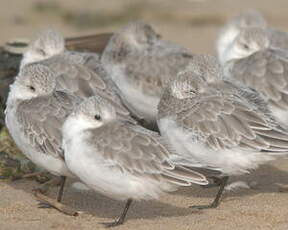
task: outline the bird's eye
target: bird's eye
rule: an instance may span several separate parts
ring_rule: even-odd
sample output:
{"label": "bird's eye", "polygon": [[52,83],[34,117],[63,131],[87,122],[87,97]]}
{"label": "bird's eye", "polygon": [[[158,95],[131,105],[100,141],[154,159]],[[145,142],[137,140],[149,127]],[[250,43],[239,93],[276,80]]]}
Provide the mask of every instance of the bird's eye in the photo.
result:
{"label": "bird's eye", "polygon": [[185,90],[185,93],[189,94],[194,95],[196,94],[196,90],[192,89],[187,89],[189,90]]}
{"label": "bird's eye", "polygon": [[249,49],[249,46],[247,44],[243,44],[243,48],[247,50]]}
{"label": "bird's eye", "polygon": [[160,34],[156,33],[156,37],[157,39],[161,39],[162,36]]}
{"label": "bird's eye", "polygon": [[36,90],[33,86],[29,86],[29,89],[34,92]]}
{"label": "bird's eye", "polygon": [[94,116],[95,120],[101,120],[101,116],[97,114]]}
{"label": "bird's eye", "polygon": [[196,92],[193,90],[187,90],[183,91],[184,95],[188,97],[192,97],[196,95]]}
{"label": "bird's eye", "polygon": [[46,56],[46,52],[42,49],[38,49],[36,50],[38,53],[39,54],[42,56]]}

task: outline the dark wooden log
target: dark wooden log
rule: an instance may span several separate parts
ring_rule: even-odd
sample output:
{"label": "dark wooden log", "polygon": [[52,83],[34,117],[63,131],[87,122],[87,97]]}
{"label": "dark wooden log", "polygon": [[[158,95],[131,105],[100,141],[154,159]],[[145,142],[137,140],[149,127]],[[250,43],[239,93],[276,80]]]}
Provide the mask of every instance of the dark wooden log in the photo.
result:
{"label": "dark wooden log", "polygon": [[92,35],[77,37],[72,38],[68,38],[64,41],[66,41],[66,48],[69,50],[73,50],[83,52],[93,52],[102,53],[107,43],[112,35],[112,33],[104,33],[100,34]]}
{"label": "dark wooden log", "polygon": [[[9,85],[14,81],[14,77],[18,74],[19,66],[22,56],[21,54],[12,53],[0,47],[0,129],[4,124],[4,115],[3,111],[4,111],[8,93],[9,91]],[[67,49],[82,52],[94,52],[101,53],[104,49],[112,34],[113,33],[104,33],[100,34],[78,37],[68,38],[65,39]]]}
{"label": "dark wooden log", "polygon": [[14,78],[18,72],[20,60],[21,60],[22,56],[20,55],[11,54],[7,52],[2,48],[0,48],[0,129],[4,124],[4,111],[7,97],[9,90],[9,86],[14,80]]}

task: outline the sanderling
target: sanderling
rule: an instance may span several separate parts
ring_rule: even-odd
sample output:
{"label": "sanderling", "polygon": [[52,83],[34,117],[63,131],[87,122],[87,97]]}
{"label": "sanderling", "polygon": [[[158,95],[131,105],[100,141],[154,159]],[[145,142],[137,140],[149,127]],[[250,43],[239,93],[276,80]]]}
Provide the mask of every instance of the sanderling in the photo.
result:
{"label": "sanderling", "polygon": [[206,185],[208,182],[203,175],[181,165],[170,163],[170,157],[174,153],[158,133],[148,130],[138,125],[133,124],[126,120],[117,118],[114,107],[107,101],[100,97],[94,96],[81,103],[67,119],[63,126],[63,146],[66,163],[69,169],[91,188],[109,197],[120,200],[128,200],[123,212],[114,222],[104,224],[110,227],[118,225],[123,223],[132,200],[140,200],[157,199],[163,192],[175,190],[179,186],[189,186],[193,183],[197,184]]}
{"label": "sanderling", "polygon": [[230,46],[233,42],[236,37],[239,33],[241,29],[246,28],[253,27],[266,28],[267,26],[266,20],[263,17],[260,12],[253,10],[248,10],[238,15],[231,20],[220,30],[218,38],[216,42],[216,48],[218,56],[219,59],[221,63],[225,63],[225,58],[224,56],[226,51]]}
{"label": "sanderling", "polygon": [[35,39],[31,41],[27,49],[28,50],[23,53],[23,58],[20,64],[20,68],[28,64],[41,61],[49,58],[53,56],[61,53],[64,52],[65,47],[65,43],[64,39],[61,35],[61,34],[54,30],[49,29],[49,30],[42,31],[37,35]]}
{"label": "sanderling", "polygon": [[56,73],[56,77],[57,89],[68,91],[74,95],[84,98],[92,96],[96,94],[106,98],[117,107],[117,112],[123,116],[129,117],[131,112],[136,118],[141,119],[134,110],[125,99],[124,97],[121,97],[121,92],[112,80],[107,74],[100,61],[100,55],[95,53],[67,51],[64,46],[65,45],[63,36],[56,31],[52,30],[42,31],[36,40],[32,42],[27,50],[24,54],[20,70],[22,68],[32,63],[39,63],[48,67]]}
{"label": "sanderling", "polygon": [[225,62],[225,56],[226,51],[230,49],[230,47],[235,39],[242,29],[254,27],[265,29],[269,37],[270,43],[272,47],[277,48],[284,49],[288,49],[288,33],[286,32],[280,31],[276,29],[268,27],[265,19],[259,11],[253,10],[249,10],[242,13],[231,20],[227,24],[219,33],[219,36],[217,40],[216,47],[219,59],[221,63]]}
{"label": "sanderling", "polygon": [[164,92],[159,104],[158,124],[162,136],[166,138],[180,156],[182,160],[178,160],[174,155],[172,162],[182,163],[187,165],[216,170],[220,172],[221,185],[218,193],[213,203],[207,206],[198,206],[198,208],[216,208],[219,204],[220,198],[229,176],[244,174],[257,167],[258,165],[274,159],[275,157],[284,155],[288,148],[288,135],[273,118],[268,109],[265,102],[256,91],[242,85],[226,80],[223,73],[220,65],[214,56],[204,56],[202,66],[198,63],[192,62],[187,70],[182,72],[174,79],[170,82]]}
{"label": "sanderling", "polygon": [[[69,53],[74,54],[73,60],[76,61],[77,56],[81,56],[86,59],[85,64],[93,64],[93,58],[99,59],[98,58],[112,34],[106,33],[84,36],[69,38],[64,39],[61,33],[55,30],[51,29],[47,29],[38,33],[36,37],[30,41],[27,39],[15,39],[8,42],[4,48],[8,52],[14,54],[23,54],[23,58],[20,64],[20,68],[28,64],[39,62],[50,58],[57,55],[65,53]],[[78,49],[82,51],[70,51],[73,50],[78,50]],[[98,52],[94,52],[94,50],[98,50]],[[93,50],[89,52],[86,51]]]}
{"label": "sanderling", "polygon": [[266,30],[258,28],[247,28],[242,30],[226,53],[226,63],[224,63],[225,75],[232,79],[237,80],[250,87],[258,91],[264,98],[267,102],[270,110],[277,119],[284,124],[287,125],[288,117],[288,89],[287,85],[288,81],[288,52],[285,50],[271,47],[271,44]]}
{"label": "sanderling", "polygon": [[65,92],[55,91],[56,83],[55,73],[45,66],[38,64],[32,64],[23,67],[16,78],[15,82],[11,85],[6,108],[6,125],[12,137],[19,148],[31,161],[55,175],[61,177],[62,181],[57,197],[57,201],[61,202],[66,177],[73,177],[73,175],[67,167],[64,160],[63,151],[61,147],[62,141],[62,137],[61,128],[67,116],[72,112],[74,107],[80,102],[79,98]]}
{"label": "sanderling", "polygon": [[170,77],[175,75],[180,70],[186,66],[193,56],[189,50],[171,42],[159,39],[161,38],[150,25],[142,22],[134,22],[129,24],[114,34],[111,38],[103,52],[101,60],[105,68],[116,84],[120,89],[130,104],[148,121],[152,123],[156,121],[157,111],[157,106],[159,102],[163,85],[167,82]]}

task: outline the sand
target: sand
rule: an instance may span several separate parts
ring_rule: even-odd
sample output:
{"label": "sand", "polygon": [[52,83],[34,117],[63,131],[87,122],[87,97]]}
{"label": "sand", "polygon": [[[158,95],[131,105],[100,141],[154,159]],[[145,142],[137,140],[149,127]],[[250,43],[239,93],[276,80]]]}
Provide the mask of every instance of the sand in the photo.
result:
{"label": "sand", "polygon": [[[217,190],[216,188],[208,189],[204,189],[199,187],[183,188],[172,194],[166,195],[157,201],[146,201],[133,203],[127,217],[126,223],[116,229],[161,229],[165,230],[180,229],[187,229],[204,230],[211,229],[222,230],[241,229],[245,230],[250,229],[269,229],[286,230],[288,226],[288,193],[279,192],[279,185],[288,184],[288,175],[287,166],[288,161],[278,161],[272,165],[263,167],[247,176],[239,178],[254,185],[252,189],[246,189],[233,192],[226,192],[220,207],[216,209],[206,210],[201,211],[189,209],[188,206],[193,205],[208,204],[213,198]],[[32,230],[41,229],[46,230],[51,229],[68,230],[81,229],[85,230],[96,229],[105,229],[100,222],[105,222],[112,221],[122,210],[124,203],[107,198],[91,191],[81,192],[76,190],[70,186],[67,186],[63,202],[81,212],[80,216],[76,217],[69,217],[53,209],[41,209],[37,208],[38,203],[32,194],[31,189],[37,185],[34,181],[23,180],[6,183],[0,183],[0,230]],[[56,188],[50,191],[49,196],[54,198],[56,194]]]}
{"label": "sand", "polygon": [[[186,229],[205,230],[209,229],[222,230],[240,229],[246,230],[267,229],[288,230],[288,193],[279,191],[279,185],[288,185],[288,161],[280,160],[264,166],[249,175],[240,178],[254,185],[252,189],[246,189],[233,192],[227,192],[220,207],[212,210],[199,211],[188,209],[190,205],[206,204],[211,202],[217,190],[213,189],[204,189],[199,187],[183,188],[177,192],[163,196],[159,201],[133,202],[125,224],[116,229],[152,229],[179,230]],[[211,0],[203,1],[184,0],[180,1],[169,0],[150,1],[148,7],[136,18],[142,18],[155,25],[164,37],[189,47],[194,53],[214,53],[214,43],[221,24],[228,18],[240,11],[249,8],[257,8],[263,11],[272,26],[288,31],[287,0],[271,1],[258,0],[254,1]],[[68,230],[76,230],[104,229],[100,223],[113,220],[122,210],[124,203],[113,200],[92,192],[80,192],[67,185],[63,203],[83,212],[79,217],[66,216],[53,209],[38,209],[38,204],[31,191],[38,184],[30,180],[18,180],[20,181],[8,182],[0,181],[0,230],[46,230],[51,229]],[[54,9],[39,13],[34,10],[36,3],[48,1],[19,0],[9,1],[1,0],[0,15],[0,25],[1,31],[0,44],[13,37],[30,37],[42,28],[51,27],[56,28],[67,36],[111,31],[120,26],[114,21],[104,26],[95,25],[84,29],[67,23],[61,19],[59,11]],[[54,2],[57,6],[70,11],[82,11],[113,12],[124,12],[129,0],[125,1],[59,0]],[[56,197],[56,187],[49,192],[49,197]],[[239,178],[232,178],[237,181]],[[130,9],[129,14],[134,9]]]}

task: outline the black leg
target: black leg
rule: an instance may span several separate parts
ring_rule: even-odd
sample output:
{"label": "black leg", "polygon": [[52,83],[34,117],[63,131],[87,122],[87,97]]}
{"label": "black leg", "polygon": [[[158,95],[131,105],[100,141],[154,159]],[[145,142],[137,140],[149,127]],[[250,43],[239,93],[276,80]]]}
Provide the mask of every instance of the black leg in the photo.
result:
{"label": "black leg", "polygon": [[57,202],[61,202],[63,196],[64,186],[66,181],[66,177],[65,176],[61,176],[61,180],[60,187],[58,191],[57,198]]}
{"label": "black leg", "polygon": [[213,202],[209,205],[194,206],[190,206],[190,208],[202,209],[217,208],[219,206],[222,195],[225,187],[228,181],[229,177],[227,176],[226,176],[221,179],[220,187],[216,196]]}
{"label": "black leg", "polygon": [[62,178],[57,176],[58,177],[55,177],[44,183],[40,186],[36,188],[33,189],[34,192],[39,192],[44,194],[48,192],[49,188],[53,186],[60,185],[62,182]]}
{"label": "black leg", "polygon": [[125,206],[123,211],[121,215],[114,221],[110,223],[102,223],[108,228],[113,227],[123,224],[127,213],[132,202],[132,199],[128,199]]}

